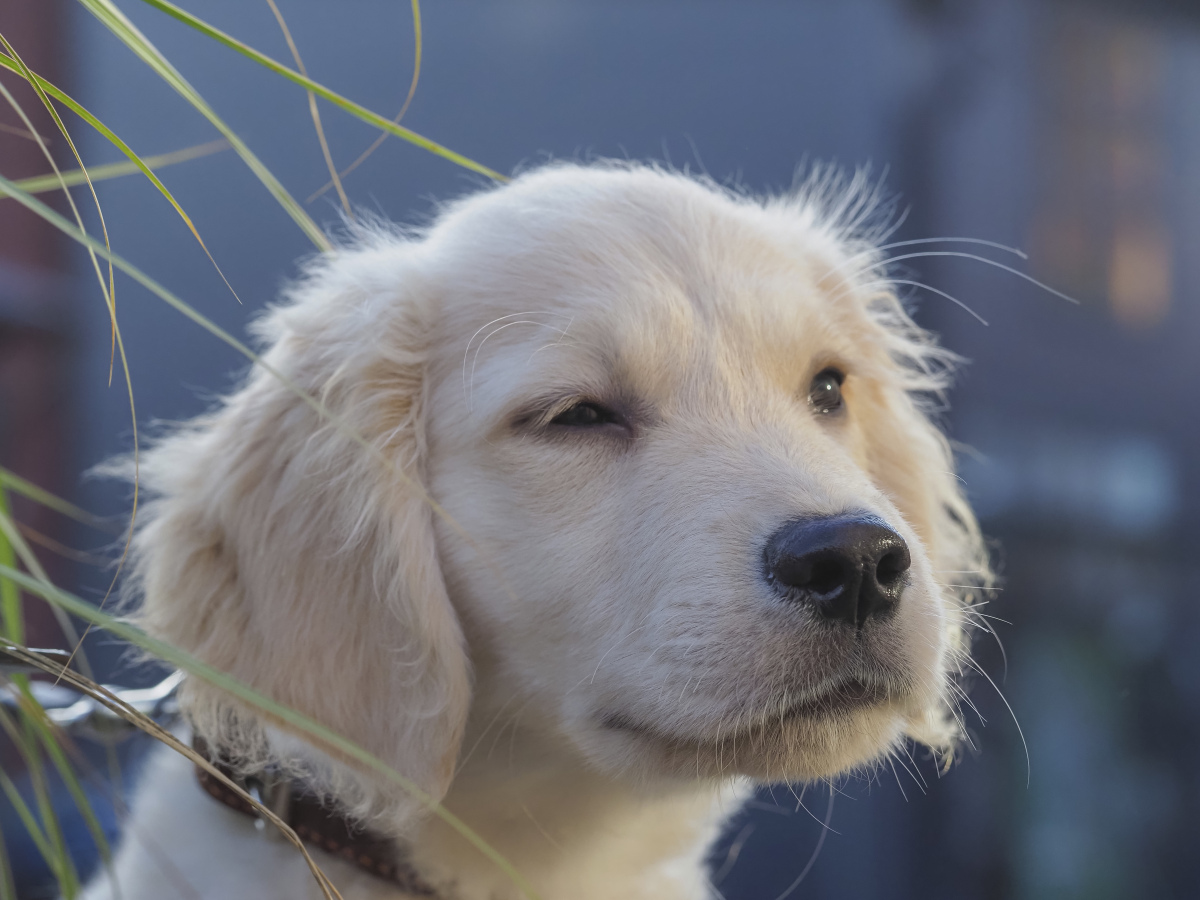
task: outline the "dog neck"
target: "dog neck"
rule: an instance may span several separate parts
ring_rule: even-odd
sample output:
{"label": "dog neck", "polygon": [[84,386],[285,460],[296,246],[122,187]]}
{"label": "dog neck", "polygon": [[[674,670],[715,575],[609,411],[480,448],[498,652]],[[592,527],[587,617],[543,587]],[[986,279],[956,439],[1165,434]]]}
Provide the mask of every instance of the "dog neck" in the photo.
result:
{"label": "dog neck", "polygon": [[[681,900],[710,896],[703,863],[723,821],[739,809],[751,790],[746,779],[642,781],[604,774],[549,724],[530,721],[529,716],[504,719],[481,702],[469,721],[455,775],[441,805],[474,832],[543,898]],[[351,831],[374,833],[394,841],[394,857],[432,891],[411,896],[435,896],[444,900],[513,900],[527,896],[507,872],[443,819],[398,798],[388,801],[353,777],[346,781],[318,778],[316,791],[348,812]],[[339,768],[325,756],[281,732],[272,731],[272,741],[288,757],[309,759],[309,772],[330,772]],[[368,811],[368,819],[355,819],[355,809]]]}
{"label": "dog neck", "polygon": [[[589,900],[593,897],[655,898],[661,900],[707,896],[704,856],[717,834],[721,820],[740,807],[748,789],[739,782],[680,782],[653,785],[637,784],[599,774],[575,750],[513,723],[502,734],[494,729],[465,742],[464,758],[442,805],[466,823],[544,897]],[[407,836],[411,858],[431,884],[447,886],[446,894],[462,899],[523,897],[510,877],[441,819],[431,816]]]}

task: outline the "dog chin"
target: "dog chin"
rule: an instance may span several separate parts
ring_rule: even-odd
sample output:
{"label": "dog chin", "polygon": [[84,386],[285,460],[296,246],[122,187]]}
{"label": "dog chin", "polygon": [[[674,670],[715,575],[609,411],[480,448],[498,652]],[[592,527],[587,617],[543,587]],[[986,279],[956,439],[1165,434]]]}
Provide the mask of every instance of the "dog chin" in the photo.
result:
{"label": "dog chin", "polygon": [[800,707],[740,730],[717,724],[697,735],[676,735],[609,715],[599,729],[593,727],[583,743],[585,752],[592,762],[611,774],[646,782],[665,779],[711,779],[743,776],[764,782],[805,781],[829,778],[869,764],[897,745],[903,738],[915,714],[911,704],[896,698],[888,700],[865,701],[840,709]]}

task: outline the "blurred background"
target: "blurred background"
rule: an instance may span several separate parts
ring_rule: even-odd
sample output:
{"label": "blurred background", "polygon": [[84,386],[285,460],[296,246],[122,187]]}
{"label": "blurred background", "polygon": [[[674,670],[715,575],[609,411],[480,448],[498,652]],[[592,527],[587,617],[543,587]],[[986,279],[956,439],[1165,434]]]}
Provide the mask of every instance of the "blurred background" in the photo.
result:
{"label": "blurred background", "polygon": [[[956,256],[909,259],[910,273],[967,303],[987,326],[939,296],[919,296],[919,320],[967,359],[946,423],[963,450],[962,475],[995,547],[1004,587],[987,609],[1006,650],[981,634],[976,656],[989,677],[973,684],[972,749],[946,776],[918,757],[915,771],[839,783],[827,829],[828,790],[763,792],[714,853],[714,878],[725,899],[815,898],[1187,898],[1199,896],[1200,611],[1195,550],[1200,544],[1200,252],[1200,6],[1190,0],[841,0],[627,0],[426,0],[421,82],[403,124],[502,172],[551,157],[659,159],[762,191],[787,187],[805,159],[872,166],[909,210],[896,239],[968,236],[1023,248],[1029,261],[988,252],[1079,300],[1076,306],[990,265]],[[109,387],[110,326],[87,257],[9,200],[0,200],[0,465],[117,522],[129,504],[123,488],[82,477],[89,467],[132,446],[128,399],[118,375]],[[313,248],[237,158],[227,150],[161,170],[245,304],[239,307],[175,213],[141,176],[97,185],[113,247],[236,335]],[[35,69],[65,88],[144,155],[210,142],[216,132],[79,6],[64,0],[3,0],[0,30]],[[134,0],[120,5],[300,199],[328,180],[303,91]],[[409,4],[392,0],[277,0],[314,78],[389,117],[400,108],[412,74],[413,32]],[[244,369],[237,355],[126,279],[118,282],[118,303],[142,428],[197,414]],[[393,137],[345,181],[352,201],[400,221],[422,221],[437,199],[468,191],[480,179]],[[60,584],[97,600],[107,588],[112,535],[85,530],[37,506],[17,504],[17,515]],[[283,62],[290,53],[266,1],[186,0],[187,9]],[[0,812],[22,898],[52,896],[52,883],[7,805]],[[49,170],[15,115],[0,109],[0,173],[15,179]],[[375,138],[368,126],[322,106],[333,159],[345,166]],[[122,649],[101,635],[88,648],[105,678],[132,685],[153,675],[123,663]],[[74,133],[89,165],[117,160],[116,150],[81,124]],[[30,644],[62,644],[56,625],[31,601]],[[103,783],[92,798],[114,834],[120,818]],[[338,222],[334,194],[309,204],[319,223]],[[139,747],[122,747],[124,790],[135,780]],[[20,760],[0,745],[0,764],[21,784]],[[85,836],[76,840],[81,870],[96,856]],[[32,113],[36,104],[14,78],[3,78]],[[61,165],[74,168],[63,140],[50,143]]]}

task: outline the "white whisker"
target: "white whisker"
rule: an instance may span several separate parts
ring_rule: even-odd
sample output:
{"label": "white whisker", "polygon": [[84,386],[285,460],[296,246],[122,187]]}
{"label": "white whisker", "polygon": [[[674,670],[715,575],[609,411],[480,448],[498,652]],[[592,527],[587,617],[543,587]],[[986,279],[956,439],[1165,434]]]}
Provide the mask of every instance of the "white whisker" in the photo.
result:
{"label": "white whisker", "polygon": [[944,257],[968,259],[998,268],[1023,280],[1049,293],[1077,306],[1081,301],[1048,285],[1032,276],[1004,263],[974,254],[958,251],[924,251],[916,253],[904,254],[882,260],[877,266],[888,266],[906,260],[931,257]]}
{"label": "white whisker", "polygon": [[832,830],[829,826],[832,816],[835,794],[831,783],[829,802],[823,828],[813,853],[804,868],[791,885],[774,900],[785,900],[796,890],[812,868],[818,858],[828,832]]}
{"label": "white whisker", "polygon": [[1028,254],[1016,247],[985,239],[966,237],[940,237],[938,238],[921,238],[883,244],[873,249],[877,252],[886,252],[900,247],[941,243],[953,243],[972,244],[984,246],[1010,253],[1024,260],[1028,260]]}
{"label": "white whisker", "polygon": [[1031,759],[1028,745],[1019,722],[1011,705],[994,681],[983,668],[969,659],[964,660],[968,666],[983,676],[992,686],[1008,710],[1017,729],[1024,748],[1027,767],[1027,789],[1031,783]]}
{"label": "white whisker", "polygon": [[896,285],[910,286],[928,291],[936,295],[948,300],[965,311],[979,322],[986,327],[989,325],[988,321],[963,302],[949,293],[919,281],[893,278],[888,280],[891,284]]}

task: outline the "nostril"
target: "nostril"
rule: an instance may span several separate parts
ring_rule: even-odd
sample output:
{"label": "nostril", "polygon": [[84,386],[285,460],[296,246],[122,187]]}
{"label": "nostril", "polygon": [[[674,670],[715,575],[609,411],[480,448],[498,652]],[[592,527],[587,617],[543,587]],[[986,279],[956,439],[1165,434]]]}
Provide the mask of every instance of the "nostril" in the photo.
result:
{"label": "nostril", "polygon": [[909,569],[911,562],[907,548],[902,546],[885,553],[876,566],[876,579],[878,584],[885,588],[896,586]]}
{"label": "nostril", "polygon": [[803,554],[781,554],[779,558],[772,560],[770,554],[765,555],[766,576],[768,580],[783,589],[790,589],[818,597],[827,597],[834,594],[854,578],[856,569],[854,561],[835,551],[824,550],[813,553]]}
{"label": "nostril", "polygon": [[826,558],[813,563],[810,576],[805,583],[796,585],[818,596],[827,596],[844,587],[851,577],[846,562],[835,558]]}

